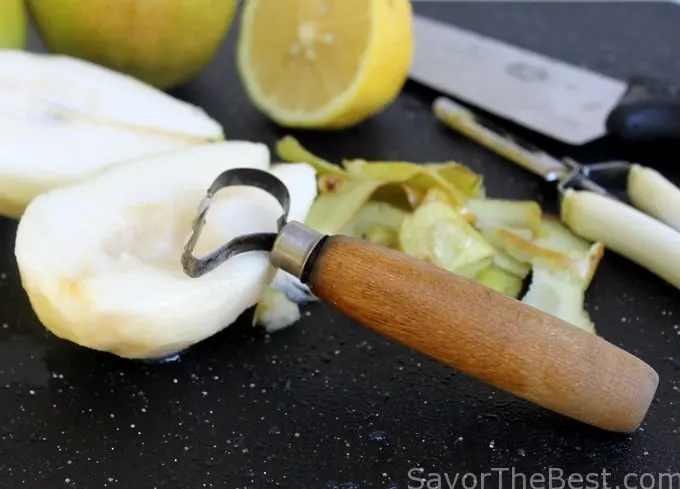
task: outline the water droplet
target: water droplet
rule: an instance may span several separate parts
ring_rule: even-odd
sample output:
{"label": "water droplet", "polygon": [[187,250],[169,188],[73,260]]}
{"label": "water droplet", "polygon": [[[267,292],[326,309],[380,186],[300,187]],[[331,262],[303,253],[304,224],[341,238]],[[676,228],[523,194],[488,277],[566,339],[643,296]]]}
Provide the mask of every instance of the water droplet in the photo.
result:
{"label": "water droplet", "polygon": [[138,360],[142,363],[145,363],[151,365],[157,365],[178,362],[181,358],[182,351],[168,356],[163,358],[153,359],[146,359]]}
{"label": "water droplet", "polygon": [[388,439],[388,435],[385,431],[378,430],[371,432],[368,436],[369,440],[376,441],[380,442],[385,441]]}

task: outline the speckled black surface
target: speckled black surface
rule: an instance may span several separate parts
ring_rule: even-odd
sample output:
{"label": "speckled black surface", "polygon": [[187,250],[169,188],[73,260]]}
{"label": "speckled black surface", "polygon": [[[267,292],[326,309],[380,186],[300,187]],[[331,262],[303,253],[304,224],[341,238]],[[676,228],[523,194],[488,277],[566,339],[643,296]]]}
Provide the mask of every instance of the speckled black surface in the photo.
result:
{"label": "speckled black surface", "polygon": [[[680,305],[678,292],[643,270],[609,252],[588,293],[589,308],[603,336],[642,357],[658,370],[661,380],[658,395],[642,429],[632,436],[610,435],[541,410],[481,384],[388,341],[319,304],[308,307],[300,324],[270,337],[242,322],[198,346],[178,363],[150,366],[79,348],[46,334],[34,316],[21,288],[12,253],[15,223],[0,220],[0,397],[0,488],[9,488],[227,488],[401,488],[421,486],[407,477],[410,468],[421,467],[427,472],[473,472],[478,476],[494,467],[547,475],[551,467],[583,473],[608,471],[610,484],[620,483],[626,473],[679,471],[679,437]],[[621,78],[639,73],[680,80],[680,7],[670,4],[535,4],[417,2],[415,10]],[[340,134],[296,133],[306,145],[330,158],[353,157],[429,160],[457,158],[485,174],[490,195],[537,199],[541,189],[532,177],[439,126],[429,115],[429,94],[410,85],[398,101],[376,119]],[[227,136],[273,142],[285,132],[268,123],[247,103],[233,68],[233,31],[220,55],[197,81],[175,93],[204,107],[225,126]],[[490,478],[486,487],[498,487],[497,478]]]}

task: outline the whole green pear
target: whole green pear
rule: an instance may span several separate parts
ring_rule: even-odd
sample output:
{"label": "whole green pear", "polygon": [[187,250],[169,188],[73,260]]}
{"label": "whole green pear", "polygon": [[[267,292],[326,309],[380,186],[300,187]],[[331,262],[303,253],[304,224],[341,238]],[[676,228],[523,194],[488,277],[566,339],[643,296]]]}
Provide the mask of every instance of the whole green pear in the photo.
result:
{"label": "whole green pear", "polygon": [[232,23],[238,6],[238,0],[28,0],[28,6],[42,39],[50,51],[84,59],[133,76],[160,89],[168,89],[184,84],[196,76],[212,59],[227,34]]}
{"label": "whole green pear", "polygon": [[24,49],[27,41],[27,19],[24,0],[0,0],[0,49]]}

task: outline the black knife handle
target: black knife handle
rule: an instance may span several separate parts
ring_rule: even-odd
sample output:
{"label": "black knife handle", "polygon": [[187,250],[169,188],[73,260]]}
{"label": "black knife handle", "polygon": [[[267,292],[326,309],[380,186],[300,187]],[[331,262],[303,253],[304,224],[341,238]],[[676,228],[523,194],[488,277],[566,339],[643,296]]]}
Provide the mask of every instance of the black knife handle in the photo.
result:
{"label": "black knife handle", "polygon": [[630,80],[628,89],[617,106],[610,113],[606,122],[607,131],[614,138],[628,145],[641,146],[639,145],[670,146],[680,147],[680,91],[678,87],[648,78],[636,77]]}

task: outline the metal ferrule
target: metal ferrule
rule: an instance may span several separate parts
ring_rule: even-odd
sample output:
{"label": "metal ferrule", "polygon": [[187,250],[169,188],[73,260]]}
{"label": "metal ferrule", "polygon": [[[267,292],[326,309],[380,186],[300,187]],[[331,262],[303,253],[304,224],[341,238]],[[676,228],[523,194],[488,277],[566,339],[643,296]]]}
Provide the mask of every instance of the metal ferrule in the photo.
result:
{"label": "metal ferrule", "polygon": [[312,254],[325,235],[314,230],[296,221],[289,221],[281,230],[273,245],[270,255],[270,263],[275,267],[291,274],[297,278],[302,280],[305,268]]}

